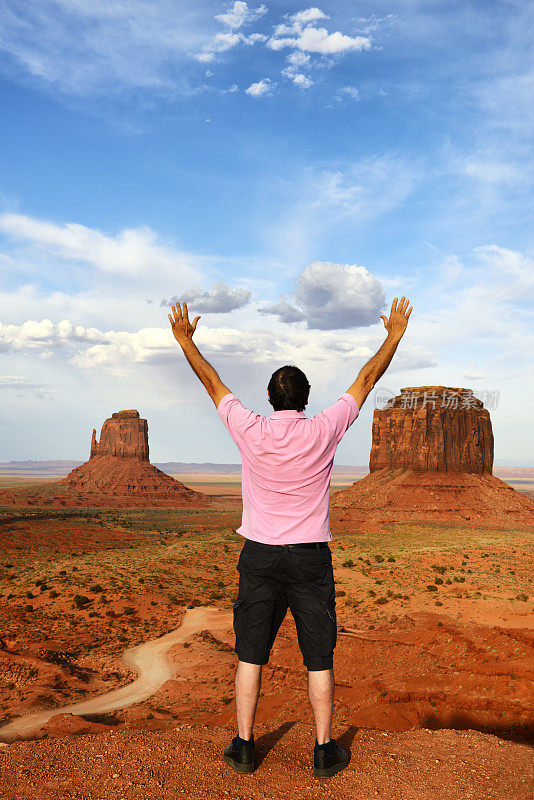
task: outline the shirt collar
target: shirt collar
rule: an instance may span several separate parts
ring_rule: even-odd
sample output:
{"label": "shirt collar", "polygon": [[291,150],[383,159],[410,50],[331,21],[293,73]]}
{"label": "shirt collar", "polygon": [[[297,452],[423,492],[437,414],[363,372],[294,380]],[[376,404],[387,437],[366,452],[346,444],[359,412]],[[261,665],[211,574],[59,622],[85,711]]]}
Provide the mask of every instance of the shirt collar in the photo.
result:
{"label": "shirt collar", "polygon": [[291,419],[306,418],[305,411],[289,410],[279,410],[274,412],[270,415],[269,419]]}

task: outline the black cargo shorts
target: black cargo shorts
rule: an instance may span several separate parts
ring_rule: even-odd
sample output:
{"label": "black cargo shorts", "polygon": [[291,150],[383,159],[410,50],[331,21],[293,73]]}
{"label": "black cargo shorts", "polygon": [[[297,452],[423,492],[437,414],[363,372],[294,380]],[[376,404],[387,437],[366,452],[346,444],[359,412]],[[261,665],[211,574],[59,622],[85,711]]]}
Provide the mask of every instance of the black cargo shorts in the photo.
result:
{"label": "black cargo shorts", "polygon": [[308,670],[324,670],[333,668],[333,654],[337,639],[337,626],[334,583],[331,550],[327,543],[319,549],[282,545],[269,545],[246,539],[238,560],[239,584],[238,596],[233,608],[233,622],[236,639],[235,651],[241,661],[262,665],[267,664],[276,635],[289,607],[295,622],[298,640],[304,663]]}

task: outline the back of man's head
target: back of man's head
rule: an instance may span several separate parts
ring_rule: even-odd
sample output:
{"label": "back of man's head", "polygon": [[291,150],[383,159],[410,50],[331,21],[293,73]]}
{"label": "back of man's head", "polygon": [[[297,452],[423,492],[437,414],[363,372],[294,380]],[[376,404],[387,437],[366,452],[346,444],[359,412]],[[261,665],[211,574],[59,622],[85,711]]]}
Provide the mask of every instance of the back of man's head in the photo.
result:
{"label": "back of man's head", "polygon": [[268,386],[269,400],[275,411],[284,410],[292,410],[303,411],[307,403],[310,389],[310,385],[306,376],[298,367],[291,365],[286,365],[276,370],[271,377]]}

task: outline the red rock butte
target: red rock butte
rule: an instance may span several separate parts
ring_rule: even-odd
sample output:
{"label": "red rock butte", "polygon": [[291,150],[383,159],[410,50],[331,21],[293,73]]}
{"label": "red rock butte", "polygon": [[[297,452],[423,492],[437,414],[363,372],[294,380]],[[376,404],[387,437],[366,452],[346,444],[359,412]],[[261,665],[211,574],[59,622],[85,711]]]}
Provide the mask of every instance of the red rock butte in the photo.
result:
{"label": "red rock butte", "polygon": [[486,522],[494,524],[534,524],[534,502],[492,474],[494,446],[490,414],[469,389],[438,386],[401,388],[401,394],[389,400],[383,409],[374,409],[369,474],[346,489],[334,493],[331,502],[333,508],[344,509],[346,513],[340,512],[343,519],[365,522],[455,521]]}
{"label": "red rock butte", "polygon": [[96,429],[93,429],[89,460],[73,470],[62,480],[35,488],[0,491],[0,505],[7,503],[18,505],[58,505],[72,507],[158,507],[175,508],[191,506],[206,506],[210,501],[209,496],[191,489],[149,463],[148,420],[140,418],[138,410],[124,410],[112,414],[103,424],[99,443],[96,439]]}

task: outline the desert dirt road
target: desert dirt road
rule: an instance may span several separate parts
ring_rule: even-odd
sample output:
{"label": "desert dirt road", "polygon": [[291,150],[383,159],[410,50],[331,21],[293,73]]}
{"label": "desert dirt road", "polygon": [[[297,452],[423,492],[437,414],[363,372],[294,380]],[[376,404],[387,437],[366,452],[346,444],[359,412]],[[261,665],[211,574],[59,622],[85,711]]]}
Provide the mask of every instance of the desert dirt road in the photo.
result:
{"label": "desert dirt road", "polygon": [[231,627],[231,611],[202,606],[186,610],[181,625],[175,630],[158,638],[125,650],[121,658],[124,663],[138,673],[138,677],[130,684],[84,701],[24,715],[14,720],[0,728],[0,741],[10,742],[27,735],[38,729],[56,714],[65,713],[80,715],[106,712],[126,707],[143,700],[155,693],[168,680],[176,677],[177,669],[169,660],[169,651],[172,646],[186,640],[195,633],[205,629],[213,631]]}

